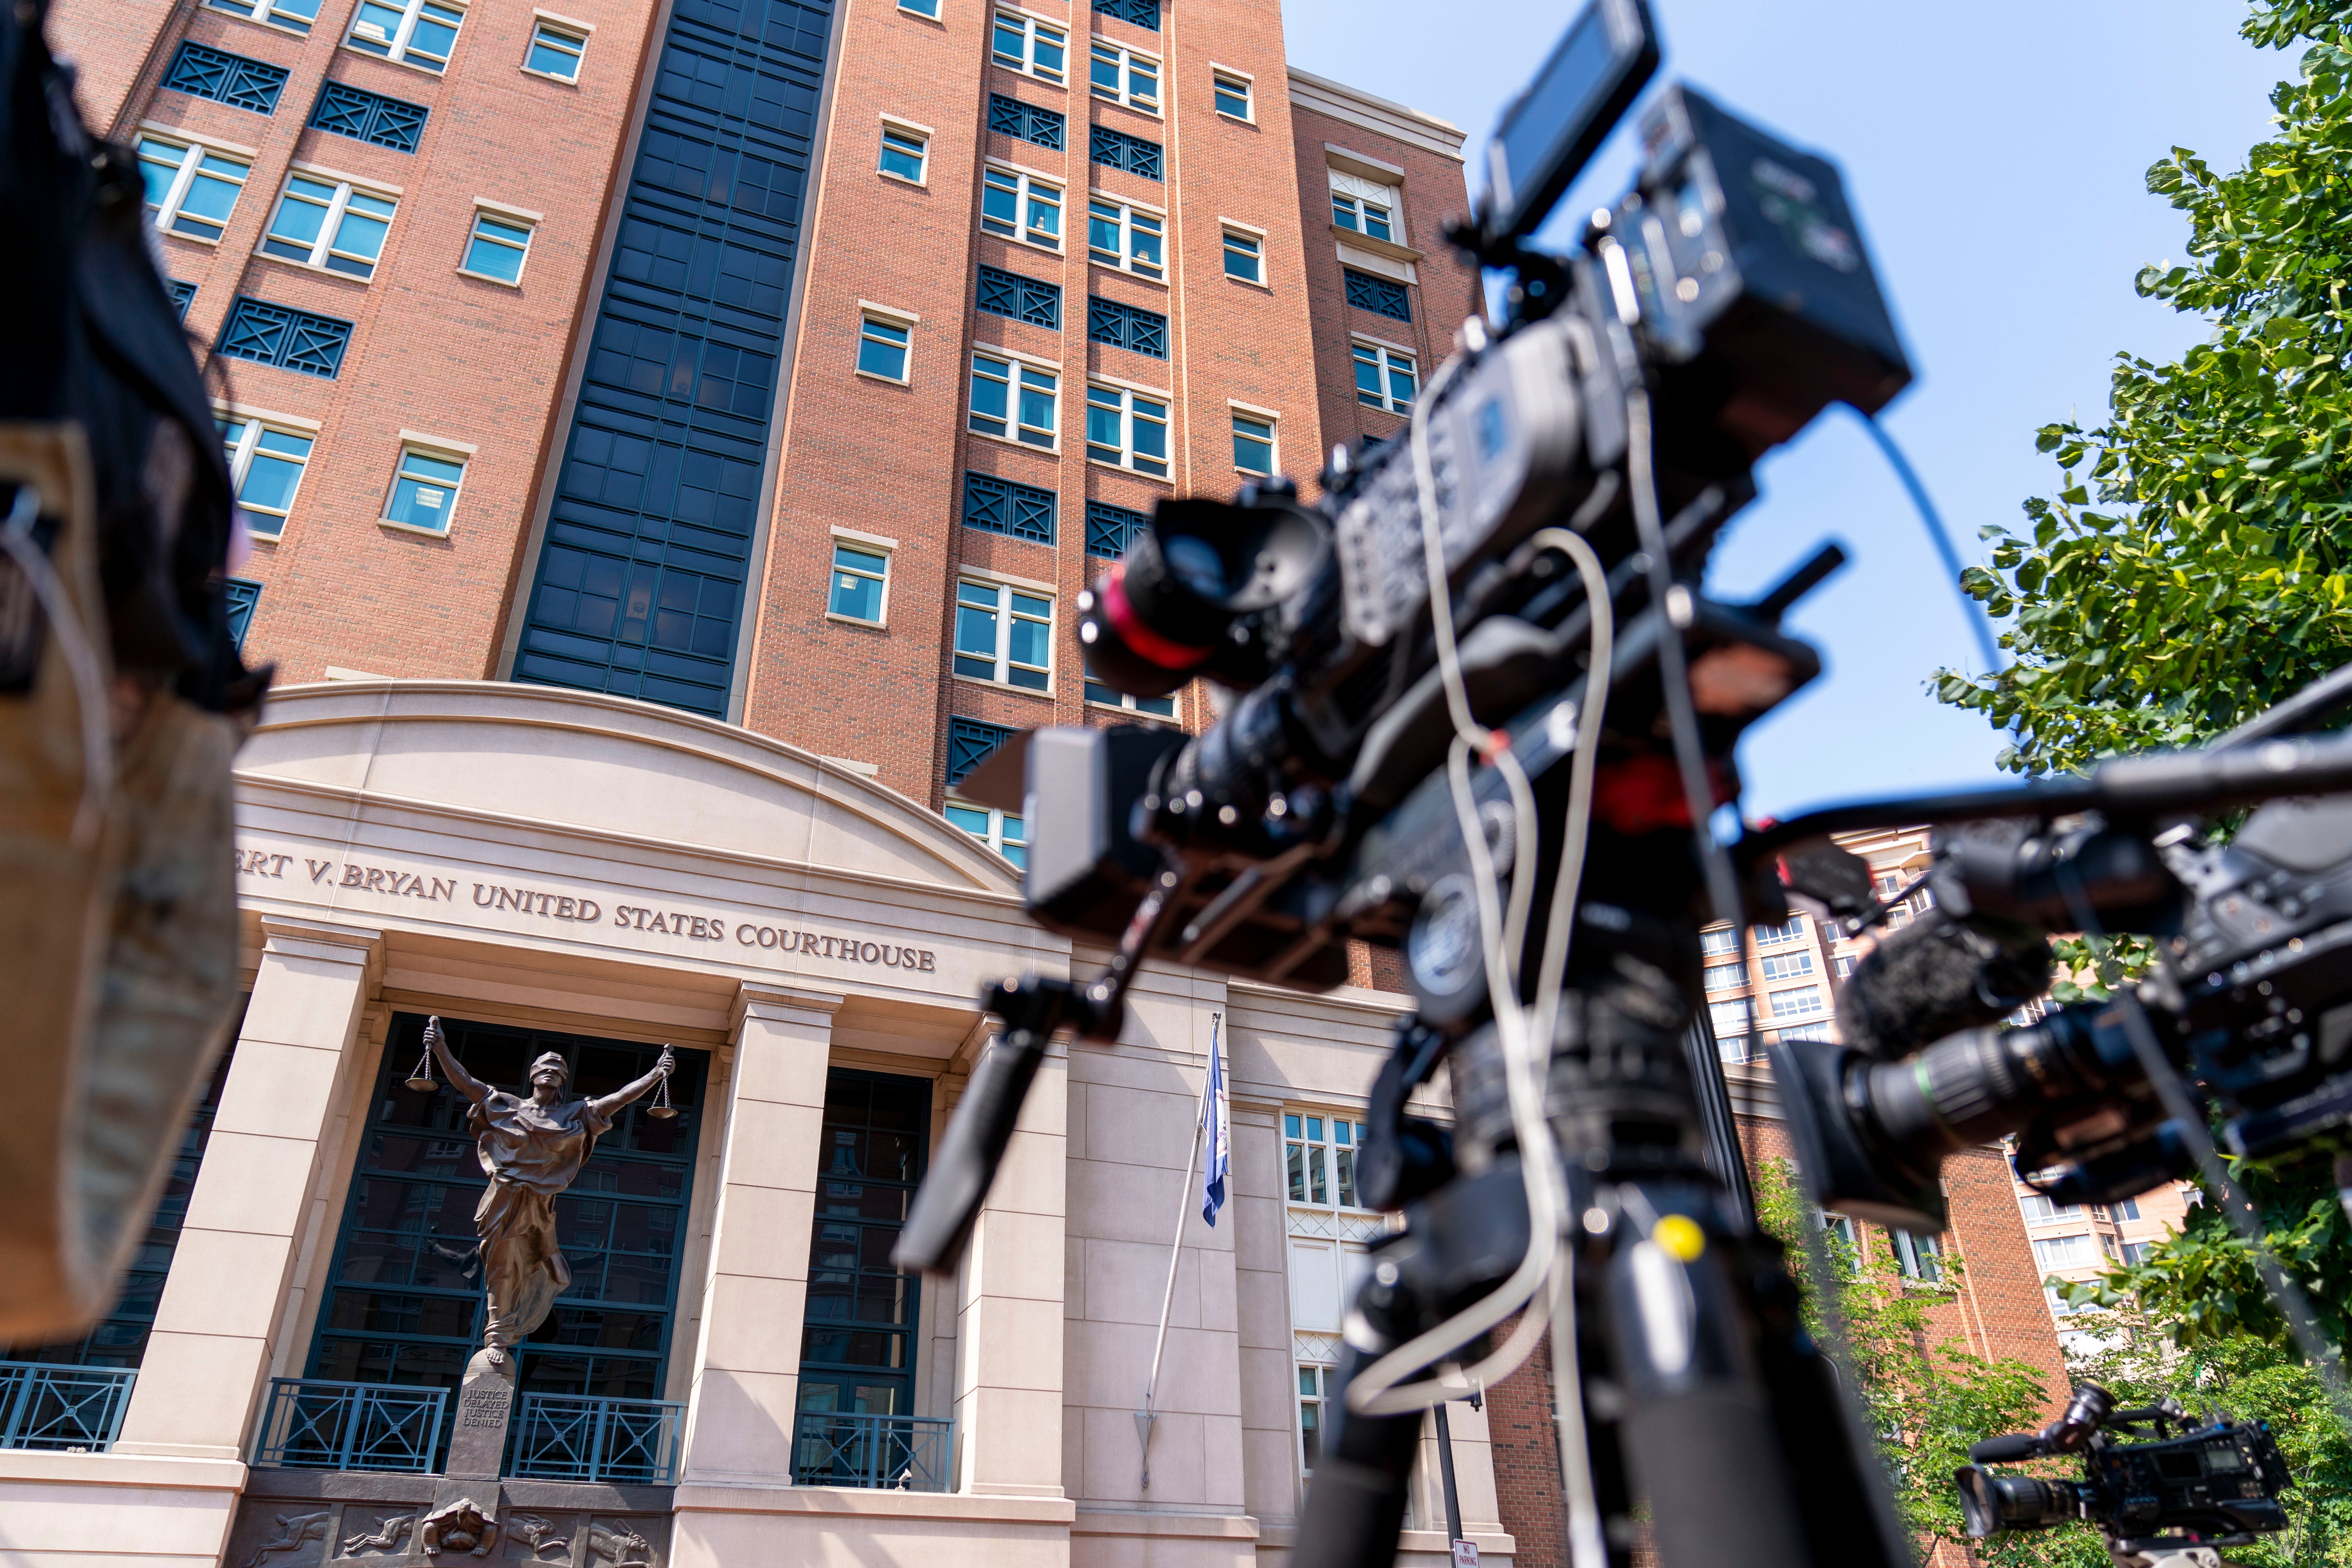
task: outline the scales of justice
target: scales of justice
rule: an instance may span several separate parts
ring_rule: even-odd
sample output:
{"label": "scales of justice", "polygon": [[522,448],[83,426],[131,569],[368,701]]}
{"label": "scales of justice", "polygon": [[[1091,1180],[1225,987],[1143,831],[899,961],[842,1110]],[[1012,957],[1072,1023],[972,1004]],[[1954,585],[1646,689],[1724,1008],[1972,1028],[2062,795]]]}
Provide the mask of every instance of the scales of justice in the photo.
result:
{"label": "scales of justice", "polygon": [[405,1086],[424,1093],[440,1088],[431,1070],[436,1058],[449,1084],[471,1101],[467,1117],[483,1172],[489,1179],[474,1216],[488,1298],[482,1349],[469,1361],[460,1392],[458,1419],[446,1474],[496,1475],[515,1384],[512,1348],[543,1322],[572,1275],[557,1245],[554,1205],[624,1108],[651,1091],[658,1091],[646,1114],[663,1121],[677,1116],[668,1090],[676,1056],[666,1045],[653,1070],[608,1095],[593,1099],[569,1094],[570,1065],[557,1053],[543,1054],[530,1064],[528,1096],[494,1089],[471,1076],[450,1051],[437,1016],[425,1024],[424,1053]]}

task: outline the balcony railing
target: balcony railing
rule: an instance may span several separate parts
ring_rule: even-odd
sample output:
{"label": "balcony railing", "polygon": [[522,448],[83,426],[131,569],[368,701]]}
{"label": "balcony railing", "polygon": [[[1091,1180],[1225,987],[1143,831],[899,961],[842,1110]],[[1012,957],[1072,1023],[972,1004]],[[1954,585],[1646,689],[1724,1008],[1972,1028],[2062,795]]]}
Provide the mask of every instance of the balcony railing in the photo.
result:
{"label": "balcony railing", "polygon": [[952,1418],[808,1411],[798,1415],[793,1479],[799,1485],[939,1491],[950,1490],[954,1425]]}
{"label": "balcony railing", "polygon": [[251,1459],[255,1465],[363,1471],[433,1472],[447,1394],[444,1389],[274,1378]]}
{"label": "balcony railing", "polygon": [[0,1448],[105,1452],[118,1436],[136,1373],[132,1370],[0,1362]]}
{"label": "balcony railing", "polygon": [[684,1405],[675,1402],[524,1394],[517,1414],[509,1473],[531,1479],[616,1483],[672,1484],[676,1479]]}

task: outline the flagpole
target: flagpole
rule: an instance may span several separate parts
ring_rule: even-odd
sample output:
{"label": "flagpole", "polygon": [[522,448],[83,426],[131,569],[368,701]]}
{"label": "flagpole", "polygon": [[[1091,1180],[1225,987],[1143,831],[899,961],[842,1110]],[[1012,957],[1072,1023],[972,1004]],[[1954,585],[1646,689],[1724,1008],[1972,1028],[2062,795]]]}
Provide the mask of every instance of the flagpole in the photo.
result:
{"label": "flagpole", "polygon": [[[1140,1489],[1149,1489],[1149,1447],[1155,1413],[1156,1390],[1171,1315],[1182,1237],[1191,1211],[1192,1176],[1200,1167],[1209,1113],[1209,1095],[1217,1074],[1213,1058],[1204,1075],[1190,1153],[1180,1187],[1180,1204],[1143,1410],[1135,1413],[1141,1451]],[[1220,1050],[1218,1024],[1222,1014],[1213,1013],[1212,1058]]]}

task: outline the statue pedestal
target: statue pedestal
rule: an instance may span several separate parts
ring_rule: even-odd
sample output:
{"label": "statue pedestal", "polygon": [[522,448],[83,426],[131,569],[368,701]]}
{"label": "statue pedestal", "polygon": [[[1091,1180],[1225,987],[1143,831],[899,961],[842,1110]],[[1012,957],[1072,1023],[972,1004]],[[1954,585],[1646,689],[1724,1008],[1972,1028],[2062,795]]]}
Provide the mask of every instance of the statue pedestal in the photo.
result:
{"label": "statue pedestal", "polygon": [[498,1479],[502,1469],[509,1426],[515,1396],[516,1363],[510,1350],[502,1363],[492,1364],[486,1351],[477,1352],[468,1363],[458,1395],[457,1413],[444,1474],[450,1478]]}

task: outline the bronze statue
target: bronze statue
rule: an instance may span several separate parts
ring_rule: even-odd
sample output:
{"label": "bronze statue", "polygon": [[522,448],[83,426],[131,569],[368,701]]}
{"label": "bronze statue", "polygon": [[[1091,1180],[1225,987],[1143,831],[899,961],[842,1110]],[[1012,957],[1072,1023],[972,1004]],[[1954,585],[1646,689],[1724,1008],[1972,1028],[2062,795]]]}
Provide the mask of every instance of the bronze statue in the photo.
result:
{"label": "bronze statue", "polygon": [[437,1017],[428,1019],[424,1040],[452,1084],[472,1102],[467,1122],[477,1136],[478,1160],[489,1181],[477,1210],[476,1223],[488,1294],[485,1355],[493,1365],[503,1363],[507,1351],[543,1321],[559,1294],[571,1282],[571,1272],[557,1246],[553,1202],[572,1183],[601,1134],[609,1129],[620,1110],[666,1080],[675,1068],[675,1054],[666,1046],[653,1071],[601,1099],[565,1098],[570,1068],[561,1055],[546,1053],[531,1064],[529,1099],[495,1089],[469,1075],[449,1051]]}

